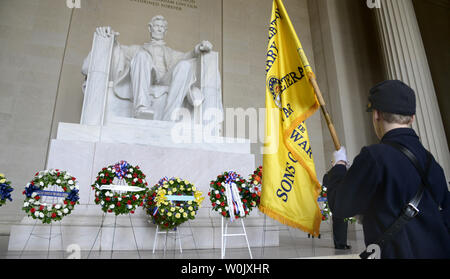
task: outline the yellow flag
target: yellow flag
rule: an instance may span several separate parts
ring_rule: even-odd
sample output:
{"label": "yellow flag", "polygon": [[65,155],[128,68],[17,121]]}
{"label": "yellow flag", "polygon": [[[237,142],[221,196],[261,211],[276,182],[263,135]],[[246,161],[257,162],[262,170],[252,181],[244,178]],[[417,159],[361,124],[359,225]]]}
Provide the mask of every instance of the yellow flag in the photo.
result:
{"label": "yellow flag", "polygon": [[262,212],[286,225],[300,229],[316,236],[319,234],[320,224],[322,217],[317,201],[321,187],[317,179],[314,162],[306,125],[304,121],[320,107],[309,78],[315,76],[304,54],[303,49],[281,0],[274,0],[269,29],[269,39],[266,64],[266,130],[263,160],[263,183],[260,206],[259,207]]}

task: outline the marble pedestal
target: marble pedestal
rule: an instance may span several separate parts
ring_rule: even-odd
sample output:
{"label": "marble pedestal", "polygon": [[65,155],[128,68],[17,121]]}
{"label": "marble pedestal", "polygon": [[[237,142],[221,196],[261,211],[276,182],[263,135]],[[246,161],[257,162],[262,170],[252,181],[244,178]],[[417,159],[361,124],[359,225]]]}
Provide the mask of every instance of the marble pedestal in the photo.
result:
{"label": "marble pedestal", "polygon": [[[80,203],[71,214],[58,223],[51,225],[44,225],[26,216],[20,224],[12,227],[9,245],[9,250],[65,250],[69,245],[76,244],[83,250],[136,250],[136,241],[139,250],[152,250],[156,226],[152,224],[143,209],[138,209],[134,215],[116,217],[112,214],[106,215],[101,232],[96,240],[102,221],[103,213],[98,205],[93,204],[94,195],[91,185],[98,173],[104,167],[124,159],[134,166],[138,165],[146,175],[149,185],[154,185],[160,178],[176,176],[190,181],[206,196],[202,207],[198,212],[196,219],[179,227],[182,237],[183,249],[195,249],[194,242],[199,249],[221,248],[221,218],[217,212],[212,211],[208,196],[210,181],[225,171],[233,170],[245,177],[249,176],[255,169],[254,155],[250,154],[249,142],[237,141],[229,143],[217,141],[203,144],[197,142],[178,144],[165,132],[158,133],[159,140],[146,143],[145,130],[150,138],[155,135],[154,130],[165,124],[148,121],[145,127],[120,129],[120,124],[112,124],[101,128],[102,136],[98,135],[100,127],[60,123],[57,139],[51,141],[47,169],[57,168],[69,171],[80,183]],[[256,209],[244,220],[251,247],[278,246],[277,223],[266,217],[266,233],[263,237],[264,215]],[[245,239],[239,237],[227,242],[227,248],[246,247]],[[114,142],[114,137],[135,139],[136,143],[122,143]],[[236,222],[229,227],[229,233],[240,233],[240,223]],[[163,249],[164,238],[160,236],[157,249]],[[179,249],[170,240],[166,249]],[[191,234],[191,228],[194,234],[195,241],[185,234]],[[130,135],[141,133],[142,137],[130,137]],[[50,230],[53,234],[49,242]],[[29,236],[34,227],[34,233]]]}

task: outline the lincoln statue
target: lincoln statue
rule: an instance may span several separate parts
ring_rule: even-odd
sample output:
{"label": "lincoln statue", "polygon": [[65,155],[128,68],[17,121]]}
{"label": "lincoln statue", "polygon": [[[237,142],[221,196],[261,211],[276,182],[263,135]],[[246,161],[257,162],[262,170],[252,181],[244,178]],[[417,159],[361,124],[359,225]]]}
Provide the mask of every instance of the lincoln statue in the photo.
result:
{"label": "lincoln statue", "polygon": [[[184,102],[188,102],[194,108],[203,102],[204,96],[198,87],[193,86],[197,79],[196,72],[196,60],[201,54],[211,52],[212,44],[207,41],[203,41],[196,45],[192,51],[185,53],[174,50],[167,46],[164,39],[168,29],[168,23],[163,16],[158,15],[152,18],[148,24],[148,28],[151,36],[151,41],[142,45],[124,46],[115,39],[112,51],[110,79],[113,83],[114,95],[123,100],[131,100],[133,109],[132,116],[138,118],[170,121],[174,111],[182,106]],[[98,27],[95,35],[106,38],[119,35],[110,27]],[[83,72],[87,72],[86,70],[89,59],[86,59],[83,68]]]}

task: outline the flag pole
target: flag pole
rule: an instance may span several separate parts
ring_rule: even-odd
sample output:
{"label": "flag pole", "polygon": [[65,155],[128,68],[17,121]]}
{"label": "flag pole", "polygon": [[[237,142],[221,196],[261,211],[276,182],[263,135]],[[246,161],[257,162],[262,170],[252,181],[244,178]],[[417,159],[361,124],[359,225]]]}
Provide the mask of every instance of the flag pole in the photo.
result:
{"label": "flag pole", "polygon": [[[321,92],[314,74],[311,69],[307,75],[312,85],[320,106],[331,135],[335,148],[335,150],[339,150],[341,147],[341,145],[338,137],[333,123],[327,109],[323,96]],[[298,48],[298,53],[305,69],[311,67],[304,52],[303,48]]]}
{"label": "flag pole", "polygon": [[334,144],[336,150],[339,150],[341,147],[341,145],[338,137],[333,123],[326,107],[326,105],[319,87],[318,85],[315,77],[310,77],[310,81],[313,87],[318,100],[321,108],[321,110],[325,118],[325,120],[327,124]]}

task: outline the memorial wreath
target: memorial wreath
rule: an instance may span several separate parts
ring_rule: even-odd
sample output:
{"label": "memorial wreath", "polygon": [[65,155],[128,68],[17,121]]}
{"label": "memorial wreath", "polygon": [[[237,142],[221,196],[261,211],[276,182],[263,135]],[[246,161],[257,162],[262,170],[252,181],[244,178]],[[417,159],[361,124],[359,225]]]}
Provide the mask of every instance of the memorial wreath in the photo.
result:
{"label": "memorial wreath", "polygon": [[[322,220],[327,222],[332,215],[332,214],[331,210],[330,210],[328,202],[327,189],[325,186],[323,186],[320,194],[318,200],[322,215]],[[344,221],[347,222],[354,223],[357,221],[356,218],[352,217],[348,218],[345,218]]]}
{"label": "memorial wreath", "polygon": [[217,177],[216,181],[211,181],[210,186],[211,190],[208,194],[212,205],[212,209],[220,213],[224,217],[234,219],[247,216],[256,205],[259,198],[257,194],[240,175],[233,171],[229,172],[225,172]]}
{"label": "memorial wreath", "polygon": [[[42,220],[43,223],[49,224],[53,221],[60,221],[64,216],[69,215],[74,208],[75,205],[79,203],[79,187],[75,177],[71,176],[68,172],[57,169],[48,170],[37,172],[31,182],[27,184],[23,193],[26,197],[22,208],[31,218]],[[48,202],[48,197],[59,200],[58,198],[63,198],[61,202]],[[57,191],[56,187],[61,188],[63,192]]]}
{"label": "memorial wreath", "polygon": [[250,192],[255,193],[256,193],[257,197],[256,198],[256,202],[257,206],[259,206],[261,194],[262,184],[262,166],[260,166],[253,172],[254,173],[250,176],[249,181]]}
{"label": "memorial wreath", "polygon": [[0,207],[5,204],[7,200],[12,201],[11,194],[11,193],[13,190],[13,189],[10,184],[11,184],[11,182],[7,180],[4,174],[0,173]]}
{"label": "memorial wreath", "polygon": [[138,206],[142,206],[147,188],[146,175],[140,170],[139,166],[133,166],[124,160],[115,164],[103,168],[98,174],[92,188],[95,192],[95,203],[101,205],[102,209],[105,213],[115,213],[115,215],[134,213]]}
{"label": "memorial wreath", "polygon": [[165,229],[174,229],[186,221],[195,219],[196,214],[203,201],[202,192],[198,191],[194,185],[188,181],[177,178],[166,179],[166,177],[161,179],[158,183],[148,191],[146,200],[144,206],[148,215],[152,217],[154,223]]}

